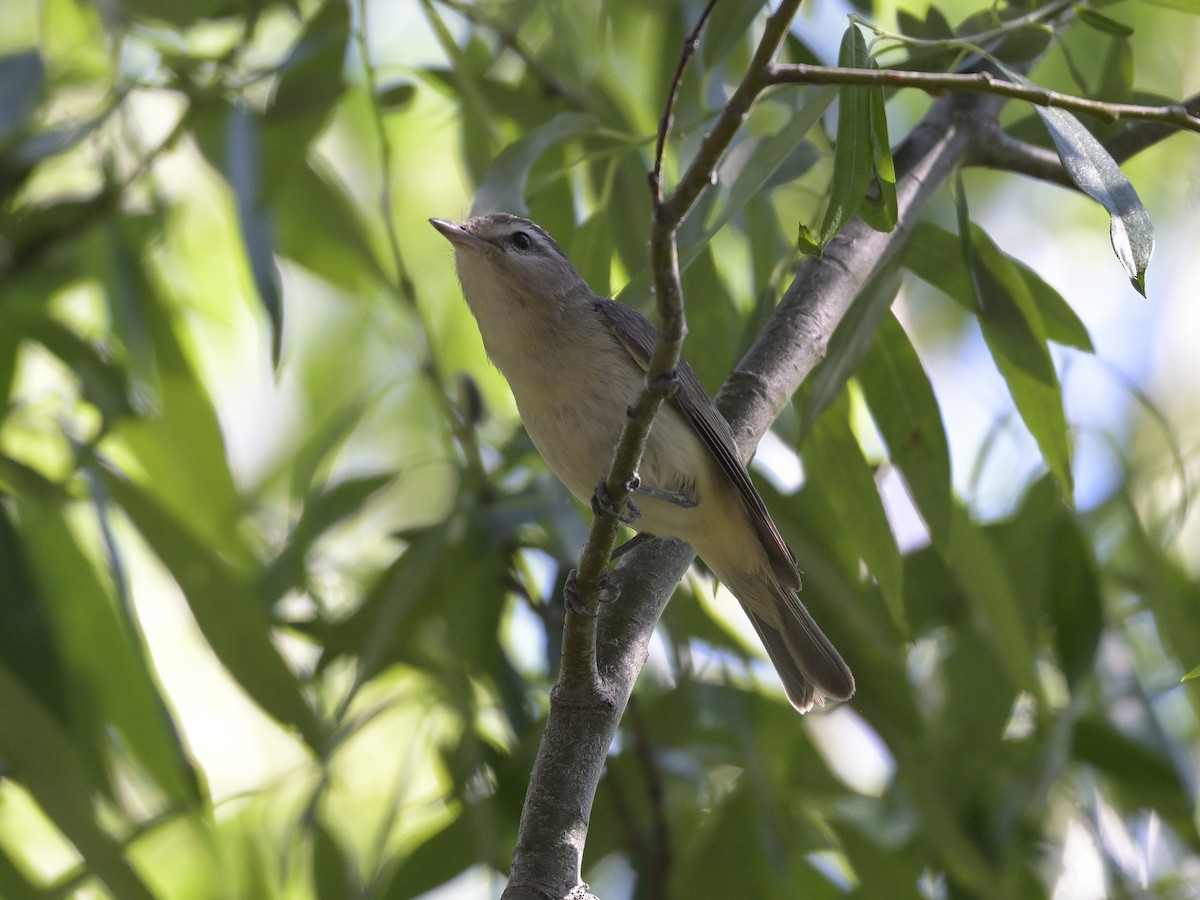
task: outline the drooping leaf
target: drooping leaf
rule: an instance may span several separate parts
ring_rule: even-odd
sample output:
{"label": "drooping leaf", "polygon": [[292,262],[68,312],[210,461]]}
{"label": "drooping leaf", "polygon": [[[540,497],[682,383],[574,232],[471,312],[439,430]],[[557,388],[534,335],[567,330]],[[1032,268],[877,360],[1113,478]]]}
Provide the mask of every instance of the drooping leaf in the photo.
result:
{"label": "drooping leaf", "polygon": [[508,146],[497,156],[476,191],[471,215],[490,212],[503,211],[521,215],[527,214],[528,209],[525,197],[529,174],[535,162],[552,146],[561,142],[580,138],[594,132],[598,126],[592,115],[571,112],[560,114]]}
{"label": "drooping leaf", "polygon": [[1028,286],[1021,273],[978,227],[971,225],[969,259],[977,304],[977,314],[985,341],[1000,372],[1007,384],[1015,406],[1067,497],[1073,497],[1072,454],[1060,383],[1047,345],[1045,327]]}
{"label": "drooping leaf", "polygon": [[880,323],[871,349],[860,365],[857,376],[875,421],[887,445],[891,460],[898,468],[934,542],[944,549],[948,547],[954,506],[948,443],[939,408],[928,376],[915,350],[897,319],[890,312]]}
{"label": "drooping leaf", "polygon": [[[1144,276],[1154,249],[1154,233],[1153,224],[1137,193],[1107,150],[1073,114],[1059,108],[1035,106],[1035,111],[1048,131],[1067,174],[1080,190],[1103,205],[1111,216],[1110,237],[1114,251],[1136,290],[1145,296]],[[1026,85],[1033,83],[1012,69],[1004,68],[1005,74],[1013,80]]]}
{"label": "drooping leaf", "polygon": [[324,731],[301,693],[300,685],[271,641],[271,623],[256,594],[252,579],[233,569],[212,547],[196,538],[144,490],[111,470],[102,470],[105,488],[138,529],[143,538],[179,584],[202,633],[227,671],[265,712],[283,724],[295,727],[313,751],[319,754],[324,750]]}
{"label": "drooping leaf", "polygon": [[[93,750],[102,754],[112,732],[119,735],[121,745],[149,775],[174,805],[195,807],[200,801],[199,779],[183,748],[183,742],[158,693],[156,675],[142,651],[135,623],[122,620],[98,573],[69,528],[62,510],[45,504],[25,503],[20,506],[22,529],[39,592],[53,620],[57,647],[69,680],[69,702],[73,732]],[[97,765],[105,766],[102,755]]]}
{"label": "drooping leaf", "polygon": [[[957,236],[927,221],[919,221],[914,228],[905,250],[904,265],[922,279],[957,301],[967,310],[974,311],[976,304],[970,272],[963,257],[962,246]],[[1074,310],[1061,295],[1032,269],[1014,258],[1005,254],[1009,264],[1017,267],[1042,318],[1048,340],[1089,352],[1095,351],[1086,327]],[[998,247],[994,252],[1003,253]]]}
{"label": "drooping leaf", "polygon": [[74,742],[61,726],[4,662],[0,660],[0,706],[7,722],[20,723],[20,727],[0,727],[0,756],[4,761],[7,775],[23,785],[81,855],[89,871],[104,883],[115,896],[132,900],[154,900],[155,895],[125,858],[121,844],[98,824],[93,806],[92,787],[82,775],[87,769]]}
{"label": "drooping leaf", "polygon": [[872,178],[859,213],[871,227],[878,231],[889,232],[895,227],[898,217],[898,203],[896,193],[896,177],[894,163],[892,158],[887,126],[885,95],[881,86],[869,89],[871,128]]}
{"label": "drooping leaf", "polygon": [[799,448],[805,465],[806,477],[831,486],[824,494],[833,506],[839,530],[852,538],[850,542],[874,576],[897,624],[905,629],[902,599],[902,568],[900,554],[876,484],[874,474],[851,427],[848,393],[843,389],[838,398],[813,424]]}

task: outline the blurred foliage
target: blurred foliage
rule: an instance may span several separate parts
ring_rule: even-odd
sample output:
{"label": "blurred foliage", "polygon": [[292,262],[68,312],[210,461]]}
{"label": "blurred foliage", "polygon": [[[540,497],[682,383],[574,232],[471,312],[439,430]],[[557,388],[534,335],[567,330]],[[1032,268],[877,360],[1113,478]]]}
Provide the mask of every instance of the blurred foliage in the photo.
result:
{"label": "blurred foliage", "polygon": [[[647,305],[648,159],[660,106],[699,0],[465,3],[7,0],[0,64],[0,895],[13,900],[54,896],[412,898],[472,870],[476,895],[502,883],[559,653],[562,582],[582,539],[583,515],[540,465],[457,297],[450,254],[422,219],[500,207],[533,217],[557,237],[596,289]],[[841,709],[798,720],[703,577],[688,578],[668,612],[595,803],[584,876],[608,897],[1043,897],[1078,863],[1080,844],[1112,896],[1192,896],[1200,871],[1195,802],[1198,686],[1178,682],[1200,659],[1200,581],[1138,494],[1138,471],[1085,511],[1072,506],[1072,440],[1056,367],[1093,347],[1074,305],[965,217],[921,224],[899,262],[872,282],[777,432],[804,461],[803,489],[762,491],[805,571],[805,600],[855,669],[860,693]],[[797,264],[800,224],[824,244],[867,193],[869,222],[890,228],[883,91],[849,92],[816,87],[774,89],[759,103],[680,238],[693,365],[714,390],[753,338]],[[854,31],[842,48],[854,63],[945,70],[960,58],[948,41],[1043,10],[1045,21],[1003,29],[991,51],[1014,64],[1039,57],[1034,82],[1103,99],[1149,99],[1134,78],[1134,58],[1158,48],[1190,59],[1193,4],[1177,0],[1152,13],[1135,3],[905,7],[896,27],[929,42],[880,51]],[[1046,464],[1029,482],[1011,484],[1012,513],[987,519],[953,488],[946,425],[917,342],[888,307],[914,275],[944,292],[950,343],[981,333]],[[748,61],[761,3],[722,0],[682,87],[668,177],[688,155]],[[901,478],[928,539],[915,550],[898,542],[877,485],[885,472]],[[811,62],[838,43],[803,26],[789,38],[788,59]],[[864,169],[849,171],[845,151],[855,135],[874,146]],[[918,116],[922,100],[888,95],[900,125]],[[1025,109],[1011,130],[1051,146]]]}

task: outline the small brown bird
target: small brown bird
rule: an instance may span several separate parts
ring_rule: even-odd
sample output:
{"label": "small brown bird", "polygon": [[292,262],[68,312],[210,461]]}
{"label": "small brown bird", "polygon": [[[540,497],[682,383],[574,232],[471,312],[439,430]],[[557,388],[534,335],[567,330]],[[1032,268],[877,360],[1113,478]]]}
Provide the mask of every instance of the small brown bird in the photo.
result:
{"label": "small brown bird", "polygon": [[[491,214],[456,223],[436,218],[429,221],[454,245],[458,274],[465,298],[476,319],[489,357],[508,380],[526,429],[545,461],[576,498],[589,504],[599,479],[606,473],[628,409],[640,391],[656,339],[654,326],[628,306],[595,295],[551,237],[535,223],[509,214]],[[634,497],[642,515],[630,525],[641,532],[686,540],[741,603],[780,676],[790,702],[802,713],[826,698],[847,700],[856,690],[850,670],[795,594],[801,583],[796,564],[738,456],[731,431],[689,366],[682,361],[678,370],[679,390],[660,410],[651,428]]]}

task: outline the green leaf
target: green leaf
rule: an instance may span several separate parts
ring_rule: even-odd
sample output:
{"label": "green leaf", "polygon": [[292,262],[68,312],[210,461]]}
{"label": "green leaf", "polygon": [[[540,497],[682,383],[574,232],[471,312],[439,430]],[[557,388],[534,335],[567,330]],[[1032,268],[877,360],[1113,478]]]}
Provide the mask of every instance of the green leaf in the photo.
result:
{"label": "green leaf", "polygon": [[349,35],[349,7],[334,0],[324,0],[317,12],[307,22],[279,68],[279,79],[270,103],[270,117],[309,116],[315,108],[328,109],[342,94],[345,86],[342,77]]}
{"label": "green leaf", "polygon": [[[822,250],[851,218],[857,213],[871,184],[873,169],[873,121],[871,88],[846,85],[839,88],[839,105],[834,163],[829,199],[824,218],[814,243]],[[839,54],[839,66],[868,69],[873,65],[860,29],[852,23],[844,33]]]}
{"label": "green leaf", "polygon": [[[1145,296],[1144,276],[1154,249],[1154,233],[1152,221],[1135,190],[1106,149],[1072,114],[1058,108],[1035,106],[1034,109],[1049,133],[1067,174],[1079,189],[1103,205],[1111,215],[1110,238],[1115,253],[1137,291]],[[1033,83],[1008,67],[1002,67],[1006,75],[1014,81],[1028,85]]]}
{"label": "green leaf", "polygon": [[[960,303],[965,309],[975,312],[976,303],[971,275],[964,259],[960,240],[957,236],[927,221],[920,221],[914,228],[905,251],[904,264],[916,275]],[[1009,263],[1018,269],[1042,318],[1047,337],[1057,343],[1089,352],[1095,351],[1086,327],[1063,297],[1033,270],[1013,257],[1005,255]]]}
{"label": "green leaf", "polygon": [[859,367],[857,376],[876,424],[888,448],[891,460],[898,468],[935,544],[943,548],[949,547],[951,522],[954,510],[948,442],[932,386],[914,347],[895,316],[889,313],[880,323],[871,349]]}
{"label": "green leaf", "polygon": [[872,345],[879,325],[888,313],[899,289],[900,281],[898,270],[894,265],[887,265],[872,277],[854,300],[831,336],[826,354],[810,376],[805,394],[800,426],[802,436],[823,411],[842,391],[847,381],[854,373]]}
{"label": "green leaf", "polygon": [[520,215],[527,215],[528,209],[525,198],[527,182],[534,163],[553,145],[569,140],[575,140],[594,133],[598,126],[594,116],[565,111],[508,146],[496,157],[476,191],[472,209],[472,215],[489,212],[505,211]]}
{"label": "green leaf", "polygon": [[416,86],[408,82],[400,82],[393,84],[378,87],[375,96],[376,102],[383,111],[390,112],[400,111],[410,106],[416,95]]}
{"label": "green leaf", "polygon": [[1200,678],[1200,665],[1187,673],[1181,678],[1181,683],[1191,681]]}
{"label": "green leaf", "polygon": [[111,742],[110,731],[120,736],[120,746],[129,752],[176,805],[197,806],[201,798],[198,777],[156,687],[157,677],[144,654],[136,624],[120,616],[101,575],[75,539],[61,509],[43,504],[23,503],[20,507],[22,530],[39,593],[53,618],[57,645],[68,680],[69,704],[73,729],[82,743],[99,753]]}
{"label": "green leaf", "polygon": [[1013,686],[1028,690],[1036,696],[1041,694],[1033,655],[1034,637],[1031,625],[1025,620],[1023,608],[1008,573],[1011,561],[1001,557],[991,540],[970,520],[966,511],[956,504],[950,530],[950,539],[944,553],[946,561],[968,599],[973,619],[979,632],[985,636],[1000,660]]}
{"label": "green leaf", "polygon": [[1160,751],[1156,751],[1123,734],[1109,723],[1097,718],[1085,718],[1076,725],[1072,750],[1076,759],[1090,764],[1118,785],[1137,806],[1157,810],[1170,820],[1178,817],[1188,822],[1194,813],[1190,799],[1190,792],[1170,759]]}
{"label": "green leaf", "polygon": [[869,99],[871,124],[872,180],[860,209],[860,216],[875,230],[888,233],[894,229],[898,218],[898,203],[896,193],[896,177],[887,128],[886,99],[882,87],[869,88]]}
{"label": "green leaf", "polygon": [[701,58],[706,68],[712,68],[720,61],[740,42],[744,42],[754,20],[764,8],[763,0],[727,0],[716,4],[702,36]]}
{"label": "green leaf", "polygon": [[130,386],[124,370],[100,354],[94,347],[56,319],[41,315],[25,320],[24,331],[29,338],[35,340],[57,357],[77,375],[84,399],[96,407],[104,418],[106,427],[116,420],[132,414],[133,407],[130,401]]}
{"label": "green leaf", "polygon": [[388,284],[390,279],[383,271],[369,241],[360,212],[349,199],[345,188],[319,157],[315,157],[297,170],[290,179],[288,189],[279,193],[272,201],[272,216],[278,253],[352,295],[361,292],[368,277],[378,284]]}
{"label": "green leaf", "polygon": [[964,254],[968,257],[977,304],[977,314],[985,341],[1007,385],[1017,409],[1068,499],[1074,496],[1070,441],[1059,380],[1048,348],[1044,325],[1027,284],[1020,272],[978,226],[969,225],[970,238],[964,241]]}
{"label": "green leaf", "polygon": [[62,723],[68,722],[69,698],[62,664],[54,636],[50,611],[42,598],[29,561],[27,549],[5,503],[0,505],[0,570],[5,574],[0,580],[0,618],[5,624],[0,630],[0,658],[34,695],[35,699]]}
{"label": "green leaf", "polygon": [[775,134],[759,139],[748,139],[736,145],[721,163],[718,172],[720,184],[728,184],[728,196],[720,212],[705,229],[705,238],[711,238],[754,198],[760,196],[781,170],[786,170],[789,177],[797,178],[811,167],[817,158],[815,150],[804,138],[837,96],[837,88],[829,86],[815,88],[802,106],[788,116],[787,124]]}
{"label": "green leaf", "polygon": [[7,775],[23,785],[83,858],[89,872],[105,884],[114,896],[136,900],[154,900],[154,895],[125,858],[120,844],[97,824],[91,786],[82,775],[87,768],[71,738],[7,665],[0,661],[0,705],[6,720],[20,726],[0,728],[0,756],[4,761]]}
{"label": "green leaf", "polygon": [[264,575],[260,604],[267,608],[291,589],[303,589],[306,585],[304,565],[308,551],[323,534],[342,520],[357,513],[373,495],[393,480],[391,474],[346,479],[330,487],[324,487],[306,500],[300,517],[284,546]]}
{"label": "green leaf", "polygon": [[257,596],[252,580],[232,569],[213,547],[197,539],[141,488],[107,468],[102,471],[104,485],[181,587],[199,628],[225,668],[259,706],[279,722],[294,726],[313,750],[320,755],[324,747],[324,731],[302,695],[299,684],[271,641],[271,624]]}
{"label": "green leaf", "polygon": [[1080,21],[1101,32],[1118,37],[1125,38],[1132,36],[1134,32],[1133,28],[1084,6],[1080,6],[1075,9],[1075,13]]}
{"label": "green leaf", "polygon": [[119,439],[120,450],[131,453],[147,484],[153,484],[156,501],[168,508],[178,521],[183,522],[199,539],[236,564],[252,565],[253,558],[238,527],[240,498],[227,463],[222,430],[211,400],[191,369],[164,311],[165,298],[150,294],[140,309],[148,328],[158,371],[158,395],[155,414],[119,420],[112,434]]}
{"label": "green leaf", "polygon": [[902,592],[902,567],[900,554],[876,484],[874,471],[868,463],[851,428],[848,392],[843,390],[836,401],[815,422],[799,448],[804,462],[806,478],[837,488],[824,492],[834,510],[836,526],[860,555],[875,578],[897,625],[905,631]]}
{"label": "green leaf", "polygon": [[[1134,78],[1135,62],[1131,42],[1125,38],[1115,37],[1109,42],[1109,48],[1101,65],[1099,82],[1095,91],[1097,98],[1107,102],[1134,102]],[[1124,127],[1114,122],[1113,128]]]}

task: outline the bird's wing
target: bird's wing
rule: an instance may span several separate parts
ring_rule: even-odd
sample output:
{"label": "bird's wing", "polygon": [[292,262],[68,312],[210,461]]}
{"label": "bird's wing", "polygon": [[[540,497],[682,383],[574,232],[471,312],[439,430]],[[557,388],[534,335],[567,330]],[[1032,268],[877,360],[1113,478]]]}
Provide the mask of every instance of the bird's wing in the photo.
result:
{"label": "bird's wing", "polygon": [[[694,428],[721,468],[737,488],[757,532],[767,552],[774,572],[782,584],[791,589],[799,589],[800,581],[794,558],[775,525],[738,455],[730,427],[717,409],[691,367],[681,358],[677,373],[681,383],[680,389],[670,401]],[[609,299],[597,298],[593,303],[600,318],[643,370],[648,370],[656,339],[656,330],[649,320],[630,307]]]}

